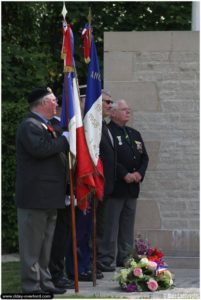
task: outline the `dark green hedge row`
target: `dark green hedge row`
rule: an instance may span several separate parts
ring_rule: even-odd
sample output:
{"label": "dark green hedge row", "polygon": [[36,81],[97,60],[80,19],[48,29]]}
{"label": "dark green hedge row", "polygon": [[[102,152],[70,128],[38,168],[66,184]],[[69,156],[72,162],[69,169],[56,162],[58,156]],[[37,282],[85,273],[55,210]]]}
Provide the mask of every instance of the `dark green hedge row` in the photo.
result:
{"label": "dark green hedge row", "polygon": [[2,249],[3,253],[16,252],[18,249],[17,222],[16,221],[16,209],[14,201],[15,193],[15,182],[16,170],[15,141],[16,129],[19,123],[22,119],[26,113],[27,109],[26,101],[22,100],[17,103],[13,102],[2,102],[2,167],[2,231]]}

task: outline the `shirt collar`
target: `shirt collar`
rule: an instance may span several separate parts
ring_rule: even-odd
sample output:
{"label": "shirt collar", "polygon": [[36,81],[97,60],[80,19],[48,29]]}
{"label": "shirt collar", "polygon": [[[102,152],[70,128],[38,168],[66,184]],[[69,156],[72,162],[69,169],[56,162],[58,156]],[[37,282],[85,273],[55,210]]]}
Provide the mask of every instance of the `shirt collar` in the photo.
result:
{"label": "shirt collar", "polygon": [[45,118],[39,113],[32,111],[32,113],[40,117],[44,122],[46,124],[50,121]]}

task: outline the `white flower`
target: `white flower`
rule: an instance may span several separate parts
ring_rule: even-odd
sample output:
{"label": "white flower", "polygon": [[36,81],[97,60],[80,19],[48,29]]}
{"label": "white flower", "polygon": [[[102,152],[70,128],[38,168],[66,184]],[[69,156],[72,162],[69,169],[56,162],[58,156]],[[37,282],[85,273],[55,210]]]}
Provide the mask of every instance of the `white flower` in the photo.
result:
{"label": "white flower", "polygon": [[142,258],[138,264],[139,267],[143,267],[142,268],[147,266],[149,261],[148,260],[145,256],[144,258]]}
{"label": "white flower", "polygon": [[154,270],[152,271],[156,270],[157,267],[157,263],[153,261],[148,261],[147,269],[150,270]]}

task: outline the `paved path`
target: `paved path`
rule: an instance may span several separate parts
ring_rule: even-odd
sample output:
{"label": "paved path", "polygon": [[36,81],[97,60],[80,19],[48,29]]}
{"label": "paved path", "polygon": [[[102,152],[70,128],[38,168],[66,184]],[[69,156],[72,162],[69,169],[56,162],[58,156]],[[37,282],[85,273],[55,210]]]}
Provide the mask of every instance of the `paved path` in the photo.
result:
{"label": "paved path", "polygon": [[[163,291],[154,292],[128,293],[122,291],[119,287],[117,282],[113,281],[114,273],[104,273],[104,278],[97,281],[96,287],[93,287],[92,282],[79,282],[79,293],[77,294],[80,298],[82,296],[86,298],[91,297],[117,298],[140,299],[200,299],[200,290],[199,288],[200,284],[199,273],[199,269],[175,269],[171,268],[171,270],[175,275],[175,288]],[[20,257],[16,254],[12,255],[7,255],[2,256],[2,262],[13,261],[18,261]],[[74,290],[68,290],[66,295],[71,296],[75,298],[75,294]],[[64,298],[65,296],[61,297]]]}
{"label": "paved path", "polygon": [[[78,295],[80,296],[89,297],[94,295],[97,297],[109,297],[118,298],[141,299],[200,299],[199,288],[199,269],[170,269],[175,275],[175,282],[176,288],[163,291],[154,292],[128,293],[124,292],[118,287],[118,283],[112,280],[114,273],[104,273],[104,278],[100,280],[97,280],[96,288],[92,286],[92,282],[79,282],[79,291]],[[66,295],[74,295],[73,290],[68,290]]]}

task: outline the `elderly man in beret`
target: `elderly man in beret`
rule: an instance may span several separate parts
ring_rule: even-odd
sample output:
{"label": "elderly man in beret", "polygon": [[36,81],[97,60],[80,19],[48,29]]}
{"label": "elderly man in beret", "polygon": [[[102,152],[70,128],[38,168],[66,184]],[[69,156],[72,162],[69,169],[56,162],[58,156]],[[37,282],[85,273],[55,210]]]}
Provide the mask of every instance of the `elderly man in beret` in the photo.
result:
{"label": "elderly man in beret", "polygon": [[17,161],[16,184],[16,194],[15,199],[17,208],[20,258],[21,262],[21,271],[22,289],[23,293],[44,294],[42,293],[63,294],[66,290],[54,286],[48,267],[52,242],[57,216],[57,209],[65,207],[64,198],[65,200],[67,177],[67,162],[65,152],[69,150],[68,137],[66,132],[58,136],[48,121],[56,114],[57,99],[51,89],[46,87],[41,87],[33,90],[28,98],[30,108],[30,112],[18,127],[16,138],[16,153]]}

